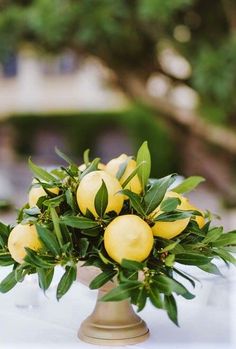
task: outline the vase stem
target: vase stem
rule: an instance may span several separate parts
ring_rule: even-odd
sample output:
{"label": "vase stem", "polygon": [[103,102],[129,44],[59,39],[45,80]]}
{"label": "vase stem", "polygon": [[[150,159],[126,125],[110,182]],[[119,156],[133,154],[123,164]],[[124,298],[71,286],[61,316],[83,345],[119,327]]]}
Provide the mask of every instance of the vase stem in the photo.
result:
{"label": "vase stem", "polygon": [[105,293],[99,290],[96,304],[92,313],[88,318],[84,320],[80,327],[78,335],[80,339],[86,342],[99,345],[122,345],[139,343],[147,339],[149,335],[149,331],[145,323],[134,311],[128,299],[126,300],[114,302],[103,302],[99,300]]}

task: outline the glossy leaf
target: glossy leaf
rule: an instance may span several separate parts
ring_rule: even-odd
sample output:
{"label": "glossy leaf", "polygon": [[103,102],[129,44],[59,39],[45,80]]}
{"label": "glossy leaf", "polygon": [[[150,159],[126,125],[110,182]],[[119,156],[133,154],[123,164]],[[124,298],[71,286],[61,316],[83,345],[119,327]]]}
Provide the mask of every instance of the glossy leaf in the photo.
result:
{"label": "glossy leaf", "polygon": [[191,299],[195,297],[195,296],[190,293],[182,284],[175,280],[171,278],[164,275],[158,275],[153,278],[153,283],[159,291],[164,293],[165,294],[169,295],[174,292],[175,293],[182,296],[187,299]]}
{"label": "glossy leaf", "polygon": [[163,304],[161,296],[159,291],[154,283],[153,282],[150,286],[149,293],[149,297],[152,304],[157,308],[161,309],[163,308]]}
{"label": "glossy leaf", "polygon": [[117,274],[117,271],[113,270],[108,270],[104,271],[94,278],[89,285],[89,288],[92,289],[97,289],[101,287],[109,281],[111,281],[116,274]]}
{"label": "glossy leaf", "polygon": [[83,159],[84,163],[86,166],[87,167],[88,166],[90,162],[89,157],[90,149],[86,149],[83,154]]}
{"label": "glossy leaf", "polygon": [[180,199],[176,198],[168,198],[163,201],[162,202],[160,206],[160,210],[165,212],[169,212],[174,211],[181,202]]}
{"label": "glossy leaf", "polygon": [[188,178],[184,180],[184,181],[174,188],[171,190],[173,191],[180,194],[187,193],[191,191],[196,188],[199,184],[205,181],[205,180],[203,177],[199,176],[192,176]]}
{"label": "glossy leaf", "polygon": [[121,284],[117,287],[113,289],[102,297],[101,300],[102,301],[120,301],[129,298],[133,290],[135,290],[139,288],[141,284],[139,281],[130,281],[127,283]]}
{"label": "glossy leaf", "polygon": [[138,271],[143,269],[144,267],[143,263],[131,260],[126,259],[122,259],[121,264],[122,267],[127,269],[130,270]]}
{"label": "glossy leaf", "polygon": [[232,232],[222,234],[216,241],[214,241],[212,245],[216,247],[220,247],[230,245],[235,245],[236,243],[236,231],[232,231]]}
{"label": "glossy leaf", "polygon": [[69,157],[56,147],[55,146],[55,150],[56,154],[66,162],[71,165],[75,165],[74,161],[71,159]]}
{"label": "glossy leaf", "polygon": [[34,174],[38,177],[46,181],[47,182],[55,181],[57,179],[54,176],[42,168],[38,166],[31,161],[31,159],[29,159],[28,162],[29,167]]}
{"label": "glossy leaf", "polygon": [[38,224],[36,224],[36,227],[38,235],[40,239],[49,251],[52,252],[53,255],[57,256],[61,254],[60,246],[58,241],[56,235],[45,227],[42,226]]}
{"label": "glossy leaf", "polygon": [[98,165],[100,161],[100,158],[95,158],[85,170],[81,173],[80,178],[81,179],[87,174],[93,171],[97,170]]}
{"label": "glossy leaf", "polygon": [[141,163],[136,166],[136,167],[126,179],[122,184],[122,188],[125,188],[128,184],[138,172],[138,171],[144,164],[144,162],[141,162]]}
{"label": "glossy leaf", "polygon": [[103,217],[104,214],[106,210],[108,203],[108,191],[105,183],[102,179],[102,183],[101,186],[96,194],[94,201],[95,210],[99,217]]}
{"label": "glossy leaf", "polygon": [[38,279],[39,285],[42,290],[45,291],[50,287],[53,278],[54,272],[54,268],[43,269],[39,268],[37,269]]}
{"label": "glossy leaf", "polygon": [[145,191],[145,188],[149,178],[151,170],[151,158],[149,150],[147,141],[145,141],[141,146],[138,151],[136,161],[137,161],[137,165],[144,163],[141,167],[138,168],[138,172],[137,172],[139,179],[140,180],[143,192]]}
{"label": "glossy leaf", "polygon": [[128,164],[131,159],[131,157],[128,157],[125,161],[121,163],[116,174],[116,178],[119,180],[121,179],[124,174]]}
{"label": "glossy leaf", "polygon": [[223,232],[223,228],[221,227],[217,228],[214,228],[208,231],[207,235],[206,236],[202,241],[203,244],[207,244],[215,241],[221,236]]}
{"label": "glossy leaf", "polygon": [[145,207],[146,205],[145,214],[149,214],[154,211],[155,208],[160,204],[164,197],[169,186],[174,182],[176,176],[177,175],[174,174],[167,176],[156,181],[154,183],[151,187],[146,193],[144,197]]}
{"label": "glossy leaf", "polygon": [[210,262],[211,263],[209,263],[205,265],[200,265],[197,267],[204,271],[215,275],[221,275],[222,277],[222,274],[216,265]]}
{"label": "glossy leaf", "polygon": [[58,285],[56,294],[57,298],[57,300],[60,300],[63,295],[69,290],[72,284],[76,279],[77,274],[77,270],[75,266],[66,266],[65,271]]}
{"label": "glossy leaf", "polygon": [[6,277],[1,281],[0,286],[0,291],[1,293],[5,293],[11,290],[17,283],[15,276],[15,271],[13,270],[12,272],[7,275],[7,277]]}
{"label": "glossy leaf", "polygon": [[93,220],[86,217],[80,216],[61,216],[60,218],[60,222],[65,224],[66,225],[74,228],[83,229],[87,229],[94,228],[99,226],[97,222]]}
{"label": "glossy leaf", "polygon": [[8,266],[14,264],[15,262],[12,258],[10,253],[7,251],[0,251],[0,265],[3,266]]}
{"label": "glossy leaf", "polygon": [[172,212],[168,212],[162,213],[155,217],[154,219],[155,223],[156,221],[169,222],[173,222],[179,220],[185,219],[186,218],[190,218],[192,216],[192,212],[186,211],[176,211]]}
{"label": "glossy leaf", "polygon": [[121,192],[125,195],[130,199],[131,206],[133,207],[135,211],[137,211],[140,215],[145,216],[144,208],[143,207],[141,201],[141,197],[137,194],[127,189],[123,189]]}
{"label": "glossy leaf", "polygon": [[191,252],[187,252],[183,253],[180,253],[176,254],[176,259],[175,257],[176,262],[187,265],[194,265],[198,266],[199,265],[203,265],[207,264],[211,261],[212,257],[206,256],[202,254],[199,254]]}
{"label": "glossy leaf", "polygon": [[165,295],[164,298],[164,305],[166,310],[169,317],[172,321],[173,322],[178,326],[179,326],[178,322],[177,313],[177,305],[174,297],[172,296],[174,295]]}

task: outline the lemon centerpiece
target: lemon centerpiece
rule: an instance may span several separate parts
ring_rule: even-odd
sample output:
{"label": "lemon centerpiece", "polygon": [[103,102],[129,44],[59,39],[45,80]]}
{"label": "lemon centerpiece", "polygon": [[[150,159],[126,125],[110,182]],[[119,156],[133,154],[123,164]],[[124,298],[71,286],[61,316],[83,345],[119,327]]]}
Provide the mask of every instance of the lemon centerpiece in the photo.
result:
{"label": "lemon centerpiece", "polygon": [[64,267],[64,273],[58,284],[56,295],[58,300],[67,292],[76,279],[81,267],[96,267],[100,272],[88,282],[91,289],[100,289],[109,282],[113,285],[111,290],[102,295],[101,302],[129,301],[137,306],[138,312],[144,308],[148,299],[156,309],[164,309],[173,323],[178,324],[176,295],[189,299],[195,296],[183,285],[187,279],[193,286],[196,282],[189,274],[182,271],[180,265],[194,266],[208,273],[221,274],[214,261],[219,258],[228,264],[235,264],[235,259],[232,253],[236,240],[236,231],[224,232],[222,227],[214,226],[211,220],[211,215],[206,207],[196,207],[188,198],[188,193],[199,185],[204,179],[198,176],[194,176],[184,179],[180,184],[175,186],[177,174],[171,174],[161,178],[151,178],[151,158],[147,142],[143,142],[135,157],[123,154],[109,161],[106,165],[102,164],[100,158],[90,159],[89,152],[85,150],[82,167],[56,148],[57,154],[62,158],[63,166],[49,171],[38,166],[30,159],[29,166],[34,176],[27,203],[20,209],[15,225],[0,224],[0,266],[12,266],[12,271],[0,284],[0,291],[5,294],[28,274],[38,274],[39,286],[46,292],[52,281],[55,267],[60,266]]}

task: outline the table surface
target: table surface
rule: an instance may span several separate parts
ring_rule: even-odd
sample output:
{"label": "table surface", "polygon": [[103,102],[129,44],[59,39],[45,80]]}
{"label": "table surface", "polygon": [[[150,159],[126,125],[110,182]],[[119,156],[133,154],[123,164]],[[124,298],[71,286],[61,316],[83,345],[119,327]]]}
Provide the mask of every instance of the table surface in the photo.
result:
{"label": "table surface", "polygon": [[[75,282],[69,292],[58,303],[55,298],[56,281],[62,272],[58,269],[55,278],[55,282],[45,296],[38,288],[36,280],[29,280],[17,285],[10,293],[0,295],[0,348],[51,348],[78,348],[93,349],[102,347],[84,343],[77,338],[77,332],[81,322],[90,314],[95,304],[97,292],[90,290],[79,282]],[[224,268],[225,278],[211,276],[206,278],[206,274],[202,274],[202,283],[195,288],[196,299],[189,301],[177,296],[180,328],[176,327],[168,318],[164,311],[155,309],[151,304],[147,305],[140,315],[147,323],[151,333],[150,338],[141,344],[125,346],[125,348],[133,348],[144,349],[153,348],[166,349],[170,348],[207,349],[216,348],[223,349],[236,348],[236,302],[235,298],[236,284],[236,272],[234,267],[228,271]],[[9,272],[9,268],[2,268],[0,275],[0,280]],[[29,307],[22,307],[28,303]]]}

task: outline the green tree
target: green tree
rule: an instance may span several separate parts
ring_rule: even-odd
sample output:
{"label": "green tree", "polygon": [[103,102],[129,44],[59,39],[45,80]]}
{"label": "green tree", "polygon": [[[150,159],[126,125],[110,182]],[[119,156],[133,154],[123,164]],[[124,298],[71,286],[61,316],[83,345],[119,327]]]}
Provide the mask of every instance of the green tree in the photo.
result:
{"label": "green tree", "polygon": [[[183,132],[192,135],[225,151],[232,157],[236,155],[236,136],[232,129],[236,123],[236,64],[236,4],[234,0],[121,0],[117,1],[107,0],[2,0],[0,4],[0,59],[4,62],[10,54],[17,51],[22,43],[29,42],[39,49],[56,54],[70,48],[80,56],[94,55],[98,58],[115,73],[117,83],[127,95],[152,107],[173,126],[178,128],[183,136]],[[198,109],[194,112],[174,107],[168,97],[154,97],[147,92],[147,83],[154,74],[160,74],[168,79],[169,84],[173,87],[180,86],[188,86],[197,92],[200,101]],[[189,74],[181,77],[168,69],[163,61],[163,51],[167,48],[185,59],[191,68]]]}

